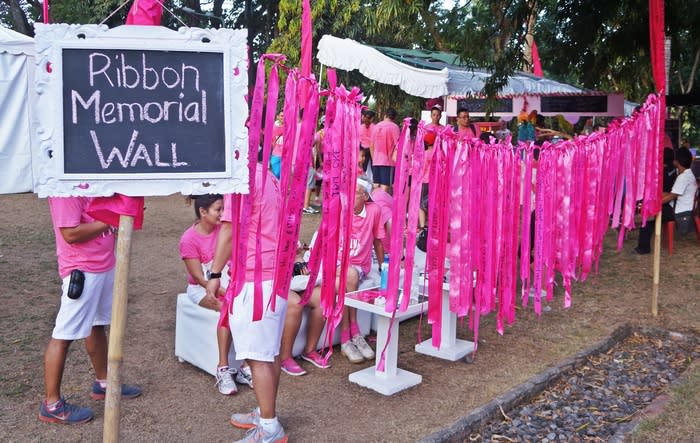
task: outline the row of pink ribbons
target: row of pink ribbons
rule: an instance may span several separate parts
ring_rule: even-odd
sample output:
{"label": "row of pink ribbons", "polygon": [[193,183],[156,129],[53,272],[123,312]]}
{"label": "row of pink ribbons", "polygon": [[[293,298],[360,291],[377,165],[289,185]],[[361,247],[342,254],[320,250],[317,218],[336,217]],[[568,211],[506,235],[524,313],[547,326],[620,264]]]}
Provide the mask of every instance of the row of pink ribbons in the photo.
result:
{"label": "row of pink ribbons", "polygon": [[[604,236],[609,227],[619,228],[618,249],[622,246],[625,231],[633,229],[637,204],[641,202],[642,223],[659,211],[660,152],[658,147],[661,106],[657,95],[651,95],[639,111],[629,118],[613,122],[606,131],[552,144],[546,142],[539,148],[531,144],[512,145],[510,141],[461,139],[448,127],[438,131],[430,170],[428,241],[426,266],[428,285],[428,321],[432,326],[432,345],[440,347],[442,309],[449,309],[460,317],[467,317],[477,344],[480,315],[496,312],[498,333],[504,333],[504,323],[511,324],[515,321],[518,275],[520,279],[521,304],[527,307],[531,287],[534,292],[534,310],[539,315],[542,309],[541,290],[548,302],[552,300],[556,272],[560,274],[564,292],[564,307],[571,306],[571,280],[584,281],[592,270],[596,270],[602,252]],[[390,257],[404,257],[404,226],[407,233],[403,290],[409,290],[413,269],[411,252],[415,241],[418,185],[407,191],[407,175],[422,170],[424,126],[420,123],[413,142],[405,124],[399,149],[395,179],[395,203]],[[399,268],[397,260],[391,260],[386,307],[388,311],[395,309],[398,297]],[[443,279],[446,272],[445,263],[449,263],[449,306],[442,306]],[[398,310],[405,310],[408,297],[404,297]]]}

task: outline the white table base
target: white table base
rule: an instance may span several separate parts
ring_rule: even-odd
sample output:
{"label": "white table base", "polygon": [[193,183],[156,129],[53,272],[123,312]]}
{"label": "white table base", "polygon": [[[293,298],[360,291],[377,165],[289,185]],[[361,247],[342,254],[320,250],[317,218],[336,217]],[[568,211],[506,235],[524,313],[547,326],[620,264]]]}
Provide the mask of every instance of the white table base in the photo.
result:
{"label": "white table base", "polygon": [[474,343],[469,341],[456,339],[457,327],[457,315],[449,310],[449,292],[443,290],[442,311],[441,340],[441,346],[438,348],[432,345],[432,339],[428,339],[420,343],[415,345],[415,351],[427,355],[451,361],[456,361],[466,356],[474,351]]}

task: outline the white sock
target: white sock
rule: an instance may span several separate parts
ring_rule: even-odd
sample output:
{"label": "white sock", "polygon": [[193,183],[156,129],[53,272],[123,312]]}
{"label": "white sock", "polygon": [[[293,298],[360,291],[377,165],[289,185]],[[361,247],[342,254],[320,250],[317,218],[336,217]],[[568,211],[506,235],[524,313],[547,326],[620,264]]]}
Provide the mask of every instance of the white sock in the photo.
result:
{"label": "white sock", "polygon": [[228,366],[221,366],[217,368],[217,371],[220,372],[227,372],[229,368]]}
{"label": "white sock", "polygon": [[270,418],[268,419],[260,417],[260,425],[263,430],[266,434],[273,434],[277,432],[281,425],[276,417]]}

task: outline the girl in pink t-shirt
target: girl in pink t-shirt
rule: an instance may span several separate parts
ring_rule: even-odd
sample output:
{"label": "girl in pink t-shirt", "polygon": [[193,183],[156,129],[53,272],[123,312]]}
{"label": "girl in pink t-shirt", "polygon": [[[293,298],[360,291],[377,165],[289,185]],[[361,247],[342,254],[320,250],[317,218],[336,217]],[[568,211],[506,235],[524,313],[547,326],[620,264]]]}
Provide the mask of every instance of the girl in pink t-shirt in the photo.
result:
{"label": "girl in pink t-shirt", "polygon": [[[221,218],[223,211],[223,196],[218,194],[208,194],[190,198],[194,203],[195,212],[197,219],[193,225],[185,231],[180,240],[179,248],[181,257],[185,264],[188,275],[188,283],[187,294],[192,302],[205,308],[217,311],[221,309],[225,289],[230,278],[226,268],[222,274],[222,286],[219,290],[219,296],[215,298],[207,296],[205,287],[208,279],[206,274],[209,270],[215,253],[218,235],[221,227]],[[219,354],[216,379],[219,390],[224,395],[236,394],[237,390],[233,377],[236,376],[236,380],[250,385],[252,380],[248,383],[246,376],[246,368],[241,368],[241,371],[229,370],[228,361],[228,355],[232,340],[231,334],[228,327],[219,327],[217,331],[217,339]]]}

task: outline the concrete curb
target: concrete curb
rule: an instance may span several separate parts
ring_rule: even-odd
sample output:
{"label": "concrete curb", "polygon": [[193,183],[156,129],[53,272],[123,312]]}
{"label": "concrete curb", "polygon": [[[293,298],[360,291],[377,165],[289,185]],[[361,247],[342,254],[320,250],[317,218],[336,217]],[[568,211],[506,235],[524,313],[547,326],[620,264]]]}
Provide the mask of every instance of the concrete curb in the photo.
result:
{"label": "concrete curb", "polygon": [[613,331],[609,337],[603,339],[596,344],[564,360],[557,365],[547,369],[484,405],[473,410],[469,415],[461,417],[451,426],[424,437],[420,443],[440,443],[444,442],[459,443],[469,440],[470,434],[476,432],[490,421],[501,415],[501,410],[507,411],[522,403],[532,399],[561,378],[561,376],[570,370],[583,366],[589,356],[608,351],[612,346],[628,337],[632,332],[636,332],[664,335],[668,335],[669,331],[653,328],[634,328],[628,324],[624,324]]}

